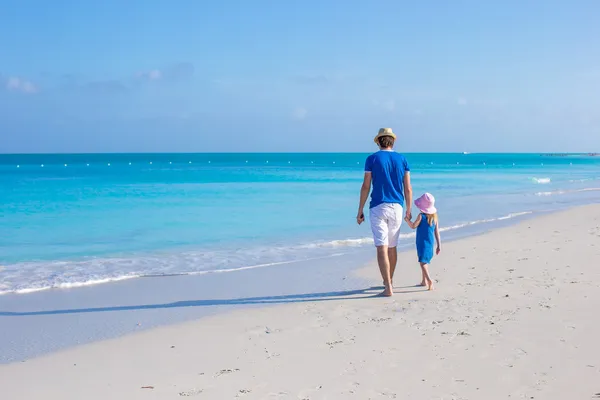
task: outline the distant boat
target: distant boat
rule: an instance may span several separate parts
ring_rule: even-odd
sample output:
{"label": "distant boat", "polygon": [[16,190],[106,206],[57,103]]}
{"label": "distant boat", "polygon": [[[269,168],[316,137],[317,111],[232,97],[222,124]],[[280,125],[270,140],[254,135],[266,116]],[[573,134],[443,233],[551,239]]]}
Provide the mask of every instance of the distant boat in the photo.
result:
{"label": "distant boat", "polygon": [[468,152],[463,152],[464,156],[465,155],[471,154]]}

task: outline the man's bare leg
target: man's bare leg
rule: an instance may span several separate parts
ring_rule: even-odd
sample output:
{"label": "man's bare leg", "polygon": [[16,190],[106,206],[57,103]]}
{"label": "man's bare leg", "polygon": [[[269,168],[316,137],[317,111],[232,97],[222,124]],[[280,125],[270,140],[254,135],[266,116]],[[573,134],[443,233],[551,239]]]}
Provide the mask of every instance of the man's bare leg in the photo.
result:
{"label": "man's bare leg", "polygon": [[391,285],[390,266],[390,262],[388,254],[388,246],[377,246],[377,259],[381,275],[383,279],[385,288],[382,295],[388,297],[393,295],[393,289]]}
{"label": "man's bare leg", "polygon": [[396,247],[392,247],[388,248],[388,256],[390,267],[390,277],[391,285],[393,288],[393,280],[396,267],[397,263],[397,251]]}

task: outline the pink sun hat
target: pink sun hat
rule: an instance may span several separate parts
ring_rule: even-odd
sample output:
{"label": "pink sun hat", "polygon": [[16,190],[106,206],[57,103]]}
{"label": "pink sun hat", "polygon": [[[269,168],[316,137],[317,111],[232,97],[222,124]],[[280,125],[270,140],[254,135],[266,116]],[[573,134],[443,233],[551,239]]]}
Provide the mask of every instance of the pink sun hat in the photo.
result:
{"label": "pink sun hat", "polygon": [[435,206],[435,200],[434,196],[429,193],[425,193],[414,202],[417,207],[418,207],[420,211],[426,214],[434,214],[438,212]]}

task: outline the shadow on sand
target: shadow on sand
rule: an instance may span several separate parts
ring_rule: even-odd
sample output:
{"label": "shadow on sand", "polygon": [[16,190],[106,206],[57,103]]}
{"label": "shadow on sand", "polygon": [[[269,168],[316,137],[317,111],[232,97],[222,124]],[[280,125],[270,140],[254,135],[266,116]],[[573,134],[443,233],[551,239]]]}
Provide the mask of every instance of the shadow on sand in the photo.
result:
{"label": "shadow on sand", "polygon": [[[379,297],[383,287],[370,287],[365,289],[342,291],[273,296],[256,297],[232,299],[219,299],[197,300],[181,301],[171,303],[104,307],[37,311],[23,312],[6,312],[0,311],[0,316],[8,317],[73,314],[86,313],[142,310],[155,309],[163,309],[189,307],[223,306],[234,305],[275,304],[310,302],[355,299],[364,299],[368,298]],[[419,292],[424,290],[405,290],[408,289],[415,289],[415,286],[395,288],[395,294],[399,294]]]}

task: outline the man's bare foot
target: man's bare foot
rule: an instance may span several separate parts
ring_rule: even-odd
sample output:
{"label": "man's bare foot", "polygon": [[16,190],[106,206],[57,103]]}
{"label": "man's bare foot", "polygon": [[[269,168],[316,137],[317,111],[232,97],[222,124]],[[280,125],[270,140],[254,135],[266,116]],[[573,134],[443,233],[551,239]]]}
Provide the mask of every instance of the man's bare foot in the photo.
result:
{"label": "man's bare foot", "polygon": [[435,290],[435,289],[434,285],[432,281],[429,281],[428,284],[428,290],[431,291]]}
{"label": "man's bare foot", "polygon": [[419,284],[418,285],[418,286],[422,286],[423,287],[428,286],[425,280],[424,280]]}
{"label": "man's bare foot", "polygon": [[393,291],[390,289],[386,289],[382,292],[381,292],[379,296],[385,297],[389,297],[393,296]]}

